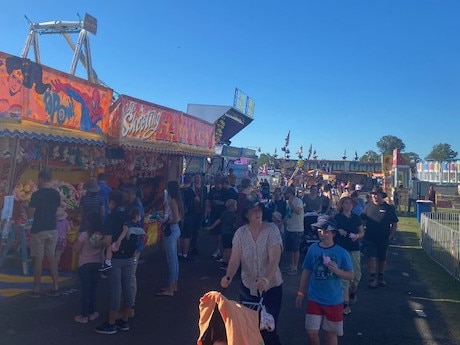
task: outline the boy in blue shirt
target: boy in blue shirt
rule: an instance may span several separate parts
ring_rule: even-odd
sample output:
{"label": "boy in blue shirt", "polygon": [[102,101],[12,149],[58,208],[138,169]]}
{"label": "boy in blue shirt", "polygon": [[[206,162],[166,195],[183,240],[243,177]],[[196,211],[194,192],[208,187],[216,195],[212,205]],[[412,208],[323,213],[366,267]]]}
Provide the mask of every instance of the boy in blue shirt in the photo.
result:
{"label": "boy in blue shirt", "polygon": [[317,230],[320,242],[312,244],[309,248],[302,266],[303,270],[295,304],[297,308],[301,308],[305,293],[308,297],[305,321],[305,328],[310,344],[320,344],[319,332],[321,328],[326,333],[327,344],[337,344],[337,337],[343,335],[343,306],[342,279],[353,280],[354,275],[351,258],[347,251],[338,245],[334,244],[334,237],[337,232],[337,225],[335,219],[329,216],[320,216],[315,224],[311,224],[312,228]]}

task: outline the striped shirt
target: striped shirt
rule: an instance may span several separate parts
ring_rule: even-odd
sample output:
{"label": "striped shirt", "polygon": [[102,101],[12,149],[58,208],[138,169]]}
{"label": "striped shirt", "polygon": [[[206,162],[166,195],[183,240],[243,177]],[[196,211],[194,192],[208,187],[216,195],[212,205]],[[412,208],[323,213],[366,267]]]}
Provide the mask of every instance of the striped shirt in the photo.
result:
{"label": "striped shirt", "polygon": [[85,196],[83,196],[80,202],[80,208],[82,212],[80,226],[79,230],[80,232],[88,230],[89,223],[88,222],[88,216],[92,213],[98,213],[102,216],[101,209],[104,205],[104,198],[96,193],[92,193],[88,192]]}

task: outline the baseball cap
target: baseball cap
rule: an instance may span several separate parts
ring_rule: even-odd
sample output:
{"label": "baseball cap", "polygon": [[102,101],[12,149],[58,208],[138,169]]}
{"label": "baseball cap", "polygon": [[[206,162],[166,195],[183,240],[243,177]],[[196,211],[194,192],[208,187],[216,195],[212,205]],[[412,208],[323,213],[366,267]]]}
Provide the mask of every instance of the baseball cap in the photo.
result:
{"label": "baseball cap", "polygon": [[319,216],[316,223],[311,224],[312,229],[313,228],[319,228],[323,230],[330,231],[337,231],[337,225],[336,220],[332,217],[331,216],[323,215],[324,216]]}

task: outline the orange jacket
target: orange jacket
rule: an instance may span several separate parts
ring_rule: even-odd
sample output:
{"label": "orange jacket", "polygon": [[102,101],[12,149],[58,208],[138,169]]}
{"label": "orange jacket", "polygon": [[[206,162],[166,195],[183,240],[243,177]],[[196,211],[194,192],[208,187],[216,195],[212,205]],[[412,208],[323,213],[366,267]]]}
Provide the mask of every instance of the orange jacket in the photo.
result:
{"label": "orange jacket", "polygon": [[199,325],[200,335],[197,341],[197,345],[204,345],[203,338],[210,325],[211,319],[216,306],[224,322],[228,345],[265,345],[259,330],[259,319],[258,312],[250,309],[235,301],[229,300],[220,293],[216,291],[209,291],[200,298],[200,303],[199,307],[200,315]]}

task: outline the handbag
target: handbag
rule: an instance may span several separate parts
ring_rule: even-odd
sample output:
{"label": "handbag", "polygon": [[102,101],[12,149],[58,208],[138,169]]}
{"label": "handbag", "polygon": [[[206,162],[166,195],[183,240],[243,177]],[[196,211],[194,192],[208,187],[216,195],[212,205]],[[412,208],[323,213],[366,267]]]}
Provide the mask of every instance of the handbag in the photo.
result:
{"label": "handbag", "polygon": [[170,236],[172,232],[171,231],[171,227],[169,223],[164,223],[163,226],[163,233],[165,237],[169,237]]}

